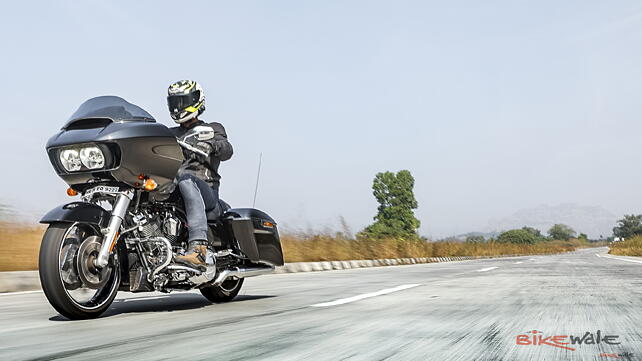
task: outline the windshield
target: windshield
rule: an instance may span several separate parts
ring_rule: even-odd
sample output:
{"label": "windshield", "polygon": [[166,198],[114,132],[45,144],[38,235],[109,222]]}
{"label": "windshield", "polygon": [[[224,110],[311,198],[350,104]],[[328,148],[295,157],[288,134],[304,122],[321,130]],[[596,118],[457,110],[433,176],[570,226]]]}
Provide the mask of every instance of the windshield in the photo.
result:
{"label": "windshield", "polygon": [[151,115],[141,108],[128,102],[122,98],[115,96],[101,96],[87,100],[73,113],[65,127],[74,122],[82,119],[105,118],[115,121],[140,121],[155,122],[155,120]]}

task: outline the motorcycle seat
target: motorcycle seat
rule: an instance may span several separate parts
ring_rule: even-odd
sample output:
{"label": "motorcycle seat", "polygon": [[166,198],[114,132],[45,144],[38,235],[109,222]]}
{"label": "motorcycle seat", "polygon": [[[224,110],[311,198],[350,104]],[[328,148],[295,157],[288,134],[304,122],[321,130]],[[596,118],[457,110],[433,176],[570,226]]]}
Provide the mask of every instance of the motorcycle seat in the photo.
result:
{"label": "motorcycle seat", "polygon": [[231,208],[231,206],[223,200],[219,199],[219,201],[217,205],[213,209],[209,210],[206,211],[207,220],[210,221],[215,221],[219,219],[225,212]]}

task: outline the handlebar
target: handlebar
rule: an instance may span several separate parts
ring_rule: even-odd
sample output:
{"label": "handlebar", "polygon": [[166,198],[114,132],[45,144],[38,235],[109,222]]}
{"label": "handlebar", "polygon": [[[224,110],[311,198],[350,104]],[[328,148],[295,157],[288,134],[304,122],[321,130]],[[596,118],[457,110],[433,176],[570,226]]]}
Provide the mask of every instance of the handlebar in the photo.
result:
{"label": "handlebar", "polygon": [[187,149],[203,156],[207,157],[210,155],[205,152],[180,140],[177,140],[179,145]]}

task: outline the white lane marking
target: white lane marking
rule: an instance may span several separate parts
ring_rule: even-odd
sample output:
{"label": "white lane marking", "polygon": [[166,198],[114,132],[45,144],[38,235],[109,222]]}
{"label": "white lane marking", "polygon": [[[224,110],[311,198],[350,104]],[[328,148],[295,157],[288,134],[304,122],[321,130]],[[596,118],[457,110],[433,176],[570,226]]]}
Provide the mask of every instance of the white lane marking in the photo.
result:
{"label": "white lane marking", "polygon": [[165,296],[158,296],[138,297],[134,297],[128,298],[116,299],[115,302],[127,302],[139,300],[150,300],[165,299],[170,297],[172,296],[167,295]]}
{"label": "white lane marking", "polygon": [[598,254],[594,254],[599,258],[600,258],[602,257]]}
{"label": "white lane marking", "polygon": [[535,258],[531,258],[528,260],[532,261],[537,260]]}
{"label": "white lane marking", "polygon": [[369,298],[387,294],[404,290],[420,286],[420,284],[408,284],[386,289],[375,292],[363,294],[347,298],[339,299],[334,301],[322,303],[314,304],[310,307],[327,307],[345,304]]}
{"label": "white lane marking", "polygon": [[622,258],[616,257],[609,255],[603,255],[602,258],[606,258],[618,260],[642,264],[642,260],[635,260]]}
{"label": "white lane marking", "polygon": [[524,263],[521,261],[517,261],[519,262],[515,262],[514,264],[520,264]]}
{"label": "white lane marking", "polygon": [[498,267],[494,266],[496,267],[492,267],[484,268],[476,271],[479,272],[484,272],[499,268],[500,267]]}
{"label": "white lane marking", "polygon": [[0,293],[0,296],[17,295],[23,294],[40,293],[43,291],[41,290],[35,290],[31,291],[24,291],[12,292]]}

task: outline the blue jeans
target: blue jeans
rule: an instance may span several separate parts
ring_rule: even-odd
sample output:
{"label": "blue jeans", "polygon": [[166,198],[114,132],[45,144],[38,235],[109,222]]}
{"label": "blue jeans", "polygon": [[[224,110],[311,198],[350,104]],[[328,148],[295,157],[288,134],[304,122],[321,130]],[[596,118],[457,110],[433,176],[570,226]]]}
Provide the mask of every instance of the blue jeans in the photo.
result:
{"label": "blue jeans", "polygon": [[184,201],[188,224],[189,237],[188,238],[189,241],[207,241],[207,237],[208,229],[206,212],[216,208],[219,200],[218,190],[211,188],[206,182],[195,176],[190,174],[184,174],[178,177],[178,186]]}

